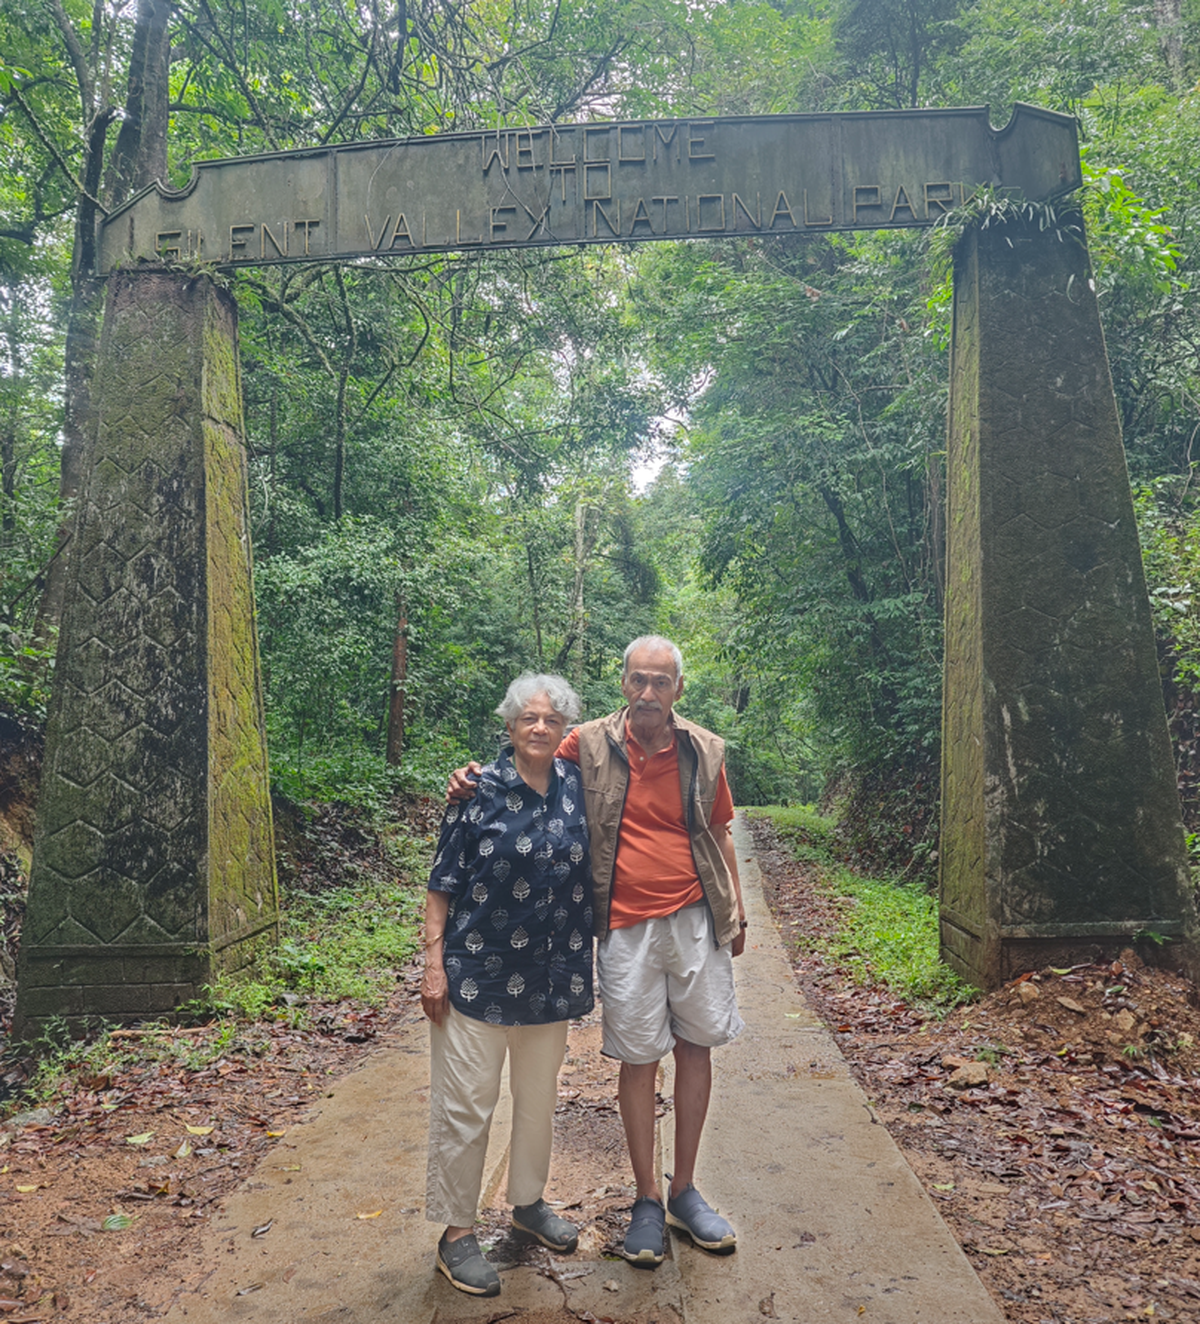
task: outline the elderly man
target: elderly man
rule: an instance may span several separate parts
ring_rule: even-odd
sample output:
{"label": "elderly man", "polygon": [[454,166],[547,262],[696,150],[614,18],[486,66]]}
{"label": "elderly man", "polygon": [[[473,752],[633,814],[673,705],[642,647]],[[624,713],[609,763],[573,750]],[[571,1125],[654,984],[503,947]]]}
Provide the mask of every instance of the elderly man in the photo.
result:
{"label": "elderly man", "polygon": [[[697,1245],[719,1253],[736,1249],[735,1229],[706,1203],[692,1182],[711,1092],[711,1048],[733,1040],[743,1027],[736,1003],[731,959],[744,949],[746,921],[730,827],[734,811],[724,769],[724,741],[672,711],[684,688],[679,648],[659,635],[634,639],[625,652],[621,688],[628,705],[612,715],[580,725],[567,735],[557,753],[580,767],[590,834],[599,989],[603,1007],[603,1052],[621,1062],[618,1099],[638,1193],[621,1253],[634,1265],[653,1268],[665,1258],[665,1223],[686,1231]],[[657,1063],[668,1050],[675,1054],[675,1168],[664,1203],[653,1167]]]}

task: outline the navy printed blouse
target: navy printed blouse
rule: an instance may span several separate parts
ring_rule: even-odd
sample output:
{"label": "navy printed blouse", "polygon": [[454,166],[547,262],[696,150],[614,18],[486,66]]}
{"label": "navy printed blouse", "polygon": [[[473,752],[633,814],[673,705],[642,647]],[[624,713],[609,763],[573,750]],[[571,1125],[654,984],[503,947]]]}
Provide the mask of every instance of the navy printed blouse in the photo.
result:
{"label": "navy printed blouse", "polygon": [[451,894],[443,951],[450,1001],[462,1014],[497,1025],[533,1025],[579,1017],[592,1010],[592,897],[586,821],[577,765],[555,758],[545,798],[521,780],[508,750],[482,770],[475,799],[446,809],[428,889]]}

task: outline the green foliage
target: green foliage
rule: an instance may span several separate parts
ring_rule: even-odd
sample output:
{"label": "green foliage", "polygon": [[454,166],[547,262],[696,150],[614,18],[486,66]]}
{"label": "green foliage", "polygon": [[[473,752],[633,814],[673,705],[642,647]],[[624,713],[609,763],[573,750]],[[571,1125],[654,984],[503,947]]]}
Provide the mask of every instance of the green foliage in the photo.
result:
{"label": "green foliage", "polygon": [[1097,280],[1102,292],[1118,279],[1142,286],[1143,296],[1168,295],[1175,291],[1185,292],[1188,286],[1179,280],[1178,271],[1182,252],[1169,225],[1164,222],[1165,207],[1152,208],[1127,185],[1124,171],[1118,168],[1093,169],[1085,155],[1083,161],[1083,175],[1087,190],[1090,249]]}
{"label": "green foliage", "polygon": [[1169,641],[1173,659],[1174,679],[1189,689],[1200,689],[1200,617],[1195,600],[1197,585],[1200,581],[1200,528],[1190,514],[1182,514],[1170,504],[1170,489],[1179,485],[1173,482],[1145,485],[1134,493],[1142,541],[1143,555],[1156,631],[1162,639]]}
{"label": "green foliage", "polygon": [[631,117],[662,117],[782,113],[810,109],[829,91],[830,27],[825,4],[783,4],[760,0],[724,0],[715,4],[682,4],[657,6],[662,39],[656,52],[647,51],[638,77],[630,80],[622,95],[624,112]]}
{"label": "green foliage", "polygon": [[273,791],[295,803],[317,802],[350,804],[362,807],[375,817],[382,814],[391,798],[408,784],[403,769],[387,765],[382,756],[353,743],[340,750],[325,748],[301,761],[290,761],[280,753],[272,757],[271,778]]}
{"label": "green foliage", "polygon": [[[971,229],[985,230],[1012,224],[1038,228],[1043,233],[1053,230],[1061,242],[1083,242],[1083,233],[1073,206],[1050,201],[1031,202],[1013,191],[983,185],[959,206],[942,216],[930,232],[928,243],[934,278],[942,281],[949,276],[954,255],[964,234]],[[1106,178],[1105,188],[1112,183]]]}
{"label": "green foliage", "polygon": [[457,741],[451,734],[435,730],[415,733],[406,744],[400,764],[389,765],[382,754],[357,743],[328,747],[304,756],[303,761],[289,761],[284,755],[272,755],[271,776],[273,790],[295,803],[323,802],[347,804],[362,808],[373,820],[385,819],[390,803],[397,794],[423,794],[440,796],[444,790],[448,771],[476,757],[476,748]]}
{"label": "green foliage", "polygon": [[[342,268],[237,273],[260,628],[274,783],[290,797],[352,800],[381,815],[396,786],[438,787],[446,767],[494,750],[496,700],[523,666],[564,670],[595,714],[614,706],[619,652],[632,635],[657,628],[682,643],[688,669],[682,711],[725,735],[736,797],[743,802],[816,799],[831,784],[869,786],[937,765],[942,613],[940,519],[950,284],[914,233],[486,255],[396,257]],[[277,0],[184,2],[171,15],[167,172],[182,187],[199,159],[349,140],[594,117],[719,114],[988,102],[998,124],[1018,98],[1078,113],[1088,152],[1082,200],[1160,631],[1180,685],[1198,680],[1192,457],[1199,415],[1194,237],[1200,230],[1200,99],[1167,60],[1157,16],[1131,0],[835,0],[825,3],[568,0],[557,6],[411,6],[383,14],[313,0],[300,24]],[[107,205],[133,54],[132,9],[10,0],[0,12],[0,698],[38,713],[46,700],[37,603],[59,522],[57,458],[75,397],[62,388],[66,327],[78,332],[86,249],[85,175]],[[404,643],[402,762],[390,768],[383,757],[396,639]],[[931,239],[947,259],[959,224],[997,224],[1013,204],[985,190]],[[1181,67],[1196,75],[1200,6],[1187,0]],[[913,804],[873,801],[895,841],[916,821]],[[633,480],[647,457],[666,463],[644,491]],[[915,776],[930,812],[936,790]],[[1037,214],[1058,225],[1059,204]]]}
{"label": "green foliage", "polygon": [[353,857],[339,857],[340,884],[335,886],[317,885],[314,890],[285,889],[281,901],[281,940],[277,947],[263,949],[253,969],[219,979],[190,1010],[193,1017],[222,1016],[243,1027],[247,1022],[281,1020],[291,1024],[306,1025],[309,1005],[345,1002],[368,1007],[382,1007],[395,987],[397,976],[416,950],[432,842],[414,837],[381,817],[363,820],[378,837],[382,857],[367,864]]}
{"label": "green foliage", "polygon": [[395,986],[397,972],[416,949],[418,925],[425,891],[404,883],[358,879],[351,885],[309,897],[292,897],[288,903],[284,943],[266,959],[265,976],[282,987],[326,1000],[347,1000],[381,1006]]}
{"label": "green foliage", "polygon": [[771,808],[758,811],[769,815],[797,858],[817,866],[819,885],[849,903],[840,908],[837,931],[830,936],[808,940],[815,948],[849,971],[857,983],[882,983],[907,1000],[942,1012],[971,1000],[976,993],[938,959],[938,900],[921,885],[859,875],[832,859],[830,852],[837,824],[806,808],[781,810]]}
{"label": "green foliage", "polygon": [[847,965],[859,981],[880,981],[907,999],[946,1009],[970,1000],[974,993],[948,966],[941,964],[938,952],[938,910],[936,898],[918,884],[899,884],[891,881],[859,878],[842,870],[829,881],[838,894],[852,898],[855,903],[830,949],[833,956]]}
{"label": "green foliage", "polygon": [[688,415],[686,486],[696,504],[702,585],[730,592],[719,652],[734,676],[756,681],[738,710],[751,738],[765,750],[769,730],[783,726],[793,767],[823,779],[839,770],[905,759],[912,750],[934,750],[939,734],[940,595],[932,507],[944,426],[944,365],[930,359],[921,326],[919,249],[908,235],[875,237],[660,251],[643,259],[636,303],[655,310],[652,332],[656,367]]}
{"label": "green foliage", "polygon": [[834,44],[840,63],[843,104],[883,109],[905,109],[928,103],[921,95],[938,85],[937,70],[965,40],[955,21],[961,0],[834,0],[832,28]]}
{"label": "green foliage", "polygon": [[[44,695],[36,691],[45,678],[44,645],[34,643],[44,571],[51,560],[60,518],[58,433],[62,420],[59,392],[63,347],[61,332],[49,316],[55,295],[54,263],[63,253],[53,244],[34,252],[20,239],[5,235],[3,220],[7,207],[19,204],[12,195],[16,186],[0,172],[0,674],[0,693],[18,706],[44,707]],[[31,671],[42,673],[32,691],[22,692],[22,678]],[[0,166],[3,162],[4,121],[0,117]]]}
{"label": "green foliage", "polygon": [[36,1064],[20,1092],[8,1106],[8,1111],[63,1103],[78,1090],[80,1078],[95,1080],[154,1065],[197,1072],[216,1062],[234,1047],[243,1047],[255,1037],[252,1028],[231,1018],[218,1023],[211,1035],[195,1036],[179,1032],[178,1026],[165,1022],[149,1022],[140,1026],[133,1037],[115,1027],[98,1025],[90,1035],[82,1038],[72,1033],[64,1021],[53,1019],[45,1024],[36,1040],[24,1046]]}
{"label": "green foliage", "polygon": [[1142,83],[1154,82],[1165,73],[1157,36],[1143,5],[1125,0],[1058,0],[1051,6],[1039,0],[979,0],[962,6],[953,23],[964,39],[953,61],[943,66],[942,88],[949,104],[990,104],[994,124],[1003,125],[1015,100],[1072,113],[1100,86],[1121,95]]}
{"label": "green foliage", "polygon": [[28,715],[39,721],[44,721],[47,714],[53,670],[53,651],[22,643],[17,636],[0,628],[0,706]]}
{"label": "green foliage", "polygon": [[835,844],[837,825],[836,820],[821,813],[810,804],[787,806],[766,806],[755,809],[756,813],[770,818],[781,838],[785,840],[796,858],[802,861],[828,863],[831,859]]}
{"label": "green foliage", "polygon": [[387,687],[396,614],[394,599],[406,586],[393,531],[377,520],[362,516],[320,530],[318,537],[292,556],[280,554],[260,562],[256,572],[256,591],[271,731],[283,761],[303,768],[306,755],[328,758],[331,745],[347,742],[351,748],[367,733],[378,728]]}

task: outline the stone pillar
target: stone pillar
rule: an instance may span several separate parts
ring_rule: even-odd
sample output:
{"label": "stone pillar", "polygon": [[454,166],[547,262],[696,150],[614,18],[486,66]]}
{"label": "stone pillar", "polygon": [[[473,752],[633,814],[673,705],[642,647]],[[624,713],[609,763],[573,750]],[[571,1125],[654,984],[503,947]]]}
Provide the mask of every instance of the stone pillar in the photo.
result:
{"label": "stone pillar", "polygon": [[942,957],[974,983],[988,989],[1025,970],[1115,951],[1147,931],[1169,938],[1163,957],[1193,963],[1196,918],[1136,527],[1116,406],[1085,246],[1051,229],[1012,223],[966,235],[956,259],[947,470],[947,566],[940,889]]}
{"label": "stone pillar", "polygon": [[17,1031],[26,1036],[54,1016],[77,1028],[89,1018],[124,1020],[170,1013],[224,970],[238,969],[277,931],[277,899],[263,713],[253,606],[246,474],[234,301],[209,279],[155,270],[120,272],[110,279],[95,391],[98,422],[76,513],[18,974]]}

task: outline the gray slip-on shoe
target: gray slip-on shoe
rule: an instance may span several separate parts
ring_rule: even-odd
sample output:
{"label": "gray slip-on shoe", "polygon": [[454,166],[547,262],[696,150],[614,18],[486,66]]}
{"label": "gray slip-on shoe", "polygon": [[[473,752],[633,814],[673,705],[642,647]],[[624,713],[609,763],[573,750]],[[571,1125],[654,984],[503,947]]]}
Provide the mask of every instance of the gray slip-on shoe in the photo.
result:
{"label": "gray slip-on shoe", "polygon": [[573,1224],[556,1214],[542,1198],[530,1205],[514,1207],[512,1217],[513,1227],[533,1237],[552,1250],[562,1253],[574,1252],[578,1243],[578,1230]]}
{"label": "gray slip-on shoe", "polygon": [[436,1260],[437,1267],[458,1290],[474,1295],[488,1297],[499,1295],[501,1288],[500,1278],[496,1271],[485,1259],[473,1234],[469,1234],[453,1242],[447,1242],[444,1233],[438,1244]]}
{"label": "gray slip-on shoe", "polygon": [[637,1267],[653,1268],[662,1262],[665,1254],[665,1214],[662,1204],[652,1197],[641,1197],[634,1202],[631,1213],[631,1222],[621,1249],[623,1257]]}
{"label": "gray slip-on shoe", "polygon": [[730,1223],[711,1208],[690,1182],[678,1196],[668,1198],[666,1220],[671,1226],[685,1231],[696,1245],[708,1250],[721,1253],[730,1253],[736,1249],[736,1233]]}

